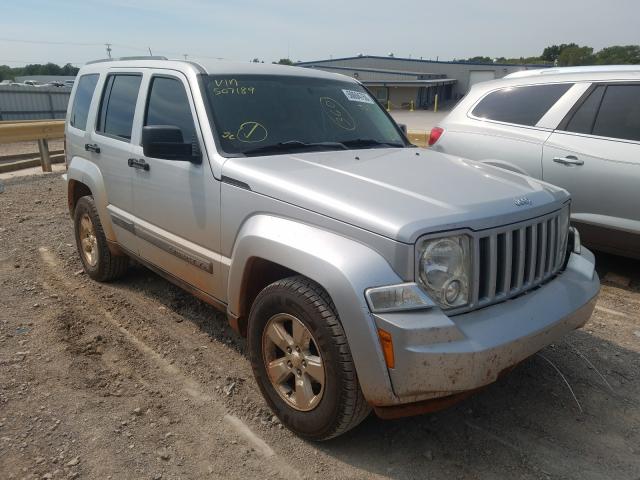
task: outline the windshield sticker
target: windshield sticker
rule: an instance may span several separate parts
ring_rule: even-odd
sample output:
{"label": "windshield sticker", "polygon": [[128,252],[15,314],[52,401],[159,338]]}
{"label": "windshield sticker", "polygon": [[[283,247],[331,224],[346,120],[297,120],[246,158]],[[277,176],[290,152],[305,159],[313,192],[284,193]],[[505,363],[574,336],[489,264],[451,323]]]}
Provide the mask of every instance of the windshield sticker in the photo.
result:
{"label": "windshield sticker", "polygon": [[374,102],[372,98],[366,93],[352,90],[343,89],[342,91],[349,101],[373,104]]}
{"label": "windshield sticker", "polygon": [[342,129],[351,131],[356,129],[356,122],[344,106],[335,100],[329,97],[321,97],[320,100],[324,111],[334,124]]}
{"label": "windshield sticker", "polygon": [[253,121],[249,121],[241,124],[236,134],[236,138],[240,141],[246,143],[255,143],[264,141],[268,137],[268,133],[266,128],[261,124],[257,122]]}

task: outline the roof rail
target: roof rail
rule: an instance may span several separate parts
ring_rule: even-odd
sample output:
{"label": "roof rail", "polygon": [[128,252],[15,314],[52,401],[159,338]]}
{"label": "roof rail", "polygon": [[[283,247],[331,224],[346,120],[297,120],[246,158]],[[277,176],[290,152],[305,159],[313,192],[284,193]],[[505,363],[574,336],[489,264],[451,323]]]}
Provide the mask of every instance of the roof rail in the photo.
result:
{"label": "roof rail", "polygon": [[168,60],[167,57],[161,56],[130,56],[128,57],[110,58],[104,59],[100,59],[87,62],[86,61],[86,65],[98,63],[111,62],[117,61],[138,60]]}
{"label": "roof rail", "polygon": [[531,69],[514,72],[505,76],[504,78],[520,78],[544,75],[590,73],[613,72],[631,72],[640,71],[640,65],[597,65],[593,66],[556,67],[541,69]]}

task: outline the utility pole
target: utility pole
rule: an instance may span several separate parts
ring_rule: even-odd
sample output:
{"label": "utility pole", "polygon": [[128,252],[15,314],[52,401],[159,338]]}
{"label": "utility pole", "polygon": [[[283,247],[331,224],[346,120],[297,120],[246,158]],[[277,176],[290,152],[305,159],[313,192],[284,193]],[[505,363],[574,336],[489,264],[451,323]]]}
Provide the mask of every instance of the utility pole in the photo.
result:
{"label": "utility pole", "polygon": [[188,54],[183,54],[185,62],[187,60]]}
{"label": "utility pole", "polygon": [[107,54],[109,59],[111,59],[112,58],[111,53],[112,50],[111,45],[113,45],[109,43],[105,43],[106,49]]}

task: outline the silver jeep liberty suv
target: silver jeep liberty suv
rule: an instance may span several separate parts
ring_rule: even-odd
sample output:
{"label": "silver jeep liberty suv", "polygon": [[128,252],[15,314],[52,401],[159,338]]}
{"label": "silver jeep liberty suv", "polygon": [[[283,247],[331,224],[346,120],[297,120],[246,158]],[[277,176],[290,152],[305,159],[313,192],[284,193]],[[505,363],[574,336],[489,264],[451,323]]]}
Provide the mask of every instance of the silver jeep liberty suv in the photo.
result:
{"label": "silver jeep liberty suv", "polygon": [[447,405],[496,380],[499,375],[568,332],[585,324],[592,312],[599,286],[592,253],[581,247],[577,232],[569,227],[570,196],[563,190],[531,178],[472,161],[411,146],[398,126],[356,79],[295,67],[218,62],[208,68],[192,62],[134,58],[90,63],[83,67],[74,86],[66,122],[67,190],[79,254],[87,275],[98,281],[110,281],[125,273],[130,257],[224,311],[239,334],[248,336],[249,355],[257,383],[273,411],[287,427],[305,438],[323,440],[342,434],[362,421],[372,409],[384,419],[423,412]]}

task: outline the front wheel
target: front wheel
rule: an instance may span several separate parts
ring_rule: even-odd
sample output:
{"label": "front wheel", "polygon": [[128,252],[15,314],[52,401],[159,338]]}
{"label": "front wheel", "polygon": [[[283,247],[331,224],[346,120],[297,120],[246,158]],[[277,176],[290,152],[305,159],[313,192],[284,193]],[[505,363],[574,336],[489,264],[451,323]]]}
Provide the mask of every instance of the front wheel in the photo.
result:
{"label": "front wheel", "polygon": [[345,334],[333,304],[327,292],[318,284],[303,276],[294,276],[276,282],[266,287],[257,297],[252,307],[249,320],[248,343],[253,371],[263,395],[273,411],[285,426],[300,436],[315,440],[325,440],[339,435],[358,425],[368,415],[370,408],[362,394]]}

